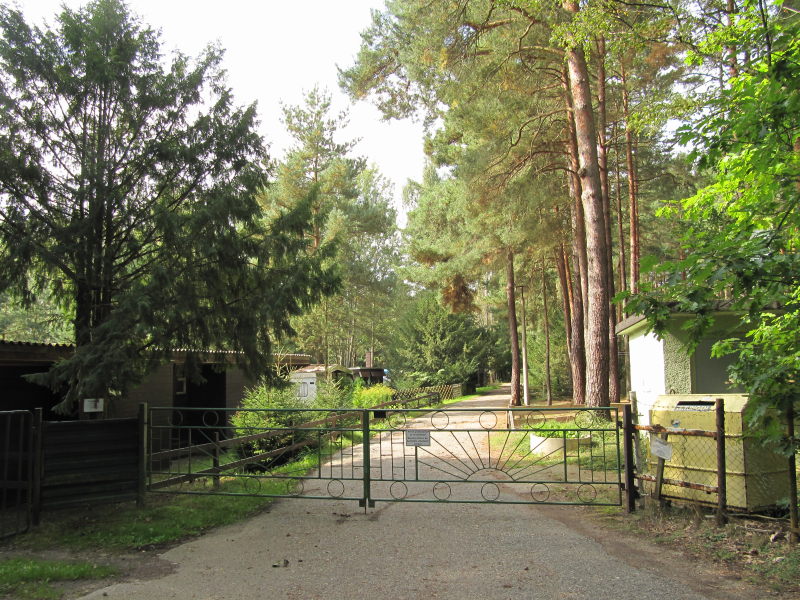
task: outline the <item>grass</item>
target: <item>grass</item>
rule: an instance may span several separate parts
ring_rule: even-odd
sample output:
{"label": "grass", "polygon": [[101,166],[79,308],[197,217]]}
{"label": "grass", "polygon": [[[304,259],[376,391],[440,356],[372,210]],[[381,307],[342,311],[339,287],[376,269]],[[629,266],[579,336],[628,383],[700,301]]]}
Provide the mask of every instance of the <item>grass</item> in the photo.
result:
{"label": "grass", "polygon": [[766,590],[785,597],[798,597],[800,593],[800,545],[791,545],[780,532],[782,524],[780,520],[741,516],[733,518],[729,524],[723,528],[716,527],[704,507],[677,504],[661,509],[656,503],[647,503],[651,505],[630,515],[623,514],[621,509],[595,511],[599,521],[607,526],[632,532],[655,543],[675,548],[693,557],[696,562],[709,563]]}
{"label": "grass", "polygon": [[62,593],[53,583],[67,581],[103,579],[115,574],[116,570],[110,567],[83,562],[70,562],[20,558],[14,558],[0,561],[0,597],[9,597],[21,600],[42,600],[57,599],[61,597]]}

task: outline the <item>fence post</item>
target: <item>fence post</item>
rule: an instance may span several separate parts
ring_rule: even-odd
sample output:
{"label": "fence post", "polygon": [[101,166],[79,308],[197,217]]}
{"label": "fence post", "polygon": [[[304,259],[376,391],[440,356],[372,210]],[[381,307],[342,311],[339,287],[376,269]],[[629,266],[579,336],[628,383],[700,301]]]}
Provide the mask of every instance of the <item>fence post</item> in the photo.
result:
{"label": "fence post", "polygon": [[[800,531],[798,531],[798,499],[796,469],[796,454],[793,450],[789,456],[788,461],[790,490],[789,491],[789,497],[790,527],[789,539],[791,543],[797,543],[800,536]],[[790,401],[787,411],[787,436],[791,445],[794,441],[795,433],[795,416],[793,402]]]}
{"label": "fence post", "polygon": [[374,502],[370,498],[370,490],[371,486],[370,477],[370,454],[369,435],[370,409],[361,409],[362,421],[362,453],[363,475],[363,497],[358,504],[364,507],[366,513],[369,506],[374,506]]}
{"label": "fence post", "polygon": [[145,495],[147,487],[147,450],[148,408],[147,403],[140,403],[139,407],[138,416],[138,479],[136,505],[140,508],[144,507],[145,501]]}
{"label": "fence post", "polygon": [[33,454],[34,452],[32,479],[31,517],[33,525],[39,525],[41,516],[42,502],[41,493],[42,489],[43,467],[43,408],[35,408],[33,418]]}
{"label": "fence post", "polygon": [[220,460],[219,431],[218,431],[214,433],[213,467],[214,471],[213,480],[213,488],[217,491],[220,487],[220,470],[219,472]]}
{"label": "fence post", "polygon": [[631,513],[635,511],[635,500],[636,496],[634,470],[633,455],[633,438],[634,432],[632,420],[631,406],[628,404],[622,406],[623,428],[623,442],[625,473],[624,474],[625,496],[625,509],[626,513]]}
{"label": "fence post", "polygon": [[716,418],[717,462],[717,472],[718,504],[716,514],[716,524],[721,527],[725,525],[728,521],[726,513],[727,498],[726,479],[725,427],[724,399],[718,398],[716,401]]}

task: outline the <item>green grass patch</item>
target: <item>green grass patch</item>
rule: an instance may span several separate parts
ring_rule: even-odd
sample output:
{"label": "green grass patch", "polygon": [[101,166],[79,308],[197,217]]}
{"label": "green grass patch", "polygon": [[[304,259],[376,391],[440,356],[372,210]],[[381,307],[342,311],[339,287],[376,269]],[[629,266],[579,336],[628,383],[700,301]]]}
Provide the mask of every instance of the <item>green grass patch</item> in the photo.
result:
{"label": "green grass patch", "polygon": [[[38,550],[56,547],[78,550],[99,549],[113,551],[123,551],[164,546],[201,534],[213,528],[241,521],[265,509],[273,500],[266,495],[284,495],[291,491],[287,487],[292,480],[259,478],[256,472],[247,477],[234,477],[247,472],[220,473],[218,495],[207,495],[191,492],[208,492],[213,484],[213,477],[205,474],[192,483],[183,483],[179,491],[189,493],[148,493],[145,507],[137,508],[133,503],[94,508],[91,512],[79,511],[63,511],[47,515],[40,526],[28,533],[16,537],[13,542],[17,548]],[[312,447],[300,452],[291,462],[269,470],[271,474],[291,476],[303,474],[317,466],[318,454],[328,457],[350,446],[362,443],[362,431],[343,431],[334,439],[326,438],[321,448]],[[212,457],[205,456],[171,464],[167,478],[212,467]],[[221,454],[220,461],[222,465],[240,458],[235,451]],[[427,407],[406,414],[406,418],[429,412],[437,407]],[[260,496],[253,495],[252,485],[257,478]],[[476,396],[466,396],[446,402],[456,402]],[[386,422],[391,425],[391,410],[387,408],[390,418]]]}
{"label": "green grass patch", "polygon": [[59,599],[62,594],[53,584],[54,582],[103,579],[116,574],[116,570],[111,567],[82,562],[70,562],[33,559],[14,558],[0,561],[0,597],[10,597],[22,600],[40,600]]}

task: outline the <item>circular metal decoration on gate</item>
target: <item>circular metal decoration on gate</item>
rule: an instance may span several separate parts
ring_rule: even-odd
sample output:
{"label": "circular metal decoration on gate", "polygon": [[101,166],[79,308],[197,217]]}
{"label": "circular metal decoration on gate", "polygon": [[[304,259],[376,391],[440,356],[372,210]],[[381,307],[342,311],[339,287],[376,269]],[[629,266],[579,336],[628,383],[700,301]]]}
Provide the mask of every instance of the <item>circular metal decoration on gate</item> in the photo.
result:
{"label": "circular metal decoration on gate", "polygon": [[437,482],[433,487],[433,494],[436,499],[441,501],[445,501],[449,499],[451,495],[452,491],[450,485],[445,482]]}
{"label": "circular metal decoration on gate", "polygon": [[334,498],[338,498],[342,496],[345,490],[345,486],[342,481],[337,479],[332,479],[327,485],[327,491],[330,496]]}
{"label": "circular metal decoration on gate", "polygon": [[219,414],[215,411],[204,411],[202,418],[203,425],[207,427],[212,427],[217,425],[219,421]]}
{"label": "circular metal decoration on gate", "polygon": [[550,489],[546,484],[540,483],[536,483],[531,486],[530,494],[532,498],[535,502],[544,502],[548,500],[550,493]]}
{"label": "circular metal decoration on gate", "polygon": [[298,477],[294,479],[290,479],[286,481],[286,492],[291,495],[298,496],[302,494],[304,490],[304,481]]}
{"label": "circular metal decoration on gate", "polygon": [[449,416],[442,411],[437,411],[432,414],[430,418],[431,426],[436,429],[441,430],[446,429],[449,424]]}
{"label": "circular metal decoration on gate", "polygon": [[584,503],[589,504],[593,503],[596,499],[597,495],[597,489],[592,485],[588,484],[584,484],[579,487],[577,491],[577,495],[580,501]]}
{"label": "circular metal decoration on gate", "polygon": [[171,426],[178,426],[182,425],[183,421],[183,416],[182,411],[178,410],[174,410],[172,413],[167,415],[167,424]]}
{"label": "circular metal decoration on gate", "polygon": [[405,412],[393,412],[388,416],[387,420],[389,428],[397,430],[405,429],[407,421]]}
{"label": "circular metal decoration on gate", "polygon": [[499,498],[500,494],[499,487],[495,483],[491,482],[487,482],[482,486],[481,491],[481,496],[486,500],[490,502],[494,502]]}
{"label": "circular metal decoration on gate", "polygon": [[389,490],[391,495],[393,499],[397,500],[401,500],[405,498],[408,493],[408,489],[405,483],[401,481],[394,481],[391,485]]}
{"label": "circular metal decoration on gate", "polygon": [[485,430],[493,429],[497,424],[498,419],[496,413],[487,410],[482,412],[479,418],[479,422],[482,428],[487,429]]}
{"label": "circular metal decoration on gate", "polygon": [[534,410],[525,416],[524,423],[525,427],[531,429],[537,429],[542,427],[547,420],[547,415],[542,411],[538,410]]}
{"label": "circular metal decoration on gate", "polygon": [[247,493],[253,494],[257,494],[261,493],[261,482],[260,478],[251,476],[244,478],[244,488]]}
{"label": "circular metal decoration on gate", "polygon": [[596,411],[588,410],[580,410],[576,415],[574,420],[577,427],[584,429],[589,429],[597,426]]}

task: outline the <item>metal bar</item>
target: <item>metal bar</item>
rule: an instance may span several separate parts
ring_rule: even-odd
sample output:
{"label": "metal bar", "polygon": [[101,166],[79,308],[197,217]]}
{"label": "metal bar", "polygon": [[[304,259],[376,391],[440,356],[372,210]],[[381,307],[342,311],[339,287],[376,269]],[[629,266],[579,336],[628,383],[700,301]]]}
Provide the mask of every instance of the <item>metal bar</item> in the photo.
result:
{"label": "metal bar", "polygon": [[213,455],[212,460],[212,468],[214,469],[213,484],[213,488],[218,491],[220,487],[220,477],[219,473],[220,465],[220,456],[219,437],[219,433],[217,430],[214,434],[214,438],[215,446]]}
{"label": "metal bar", "polygon": [[716,424],[717,472],[718,502],[716,514],[716,524],[720,527],[724,526],[728,521],[726,513],[727,501],[726,476],[725,427],[725,422],[724,399],[718,398],[715,405],[716,417]]}
{"label": "metal bar", "polygon": [[[633,459],[633,448],[632,439],[634,432],[632,426],[631,405],[624,405],[622,412],[625,474],[624,478],[625,482],[625,512],[631,513],[635,511],[634,468]],[[618,457],[618,472],[619,470],[619,455]],[[616,447],[619,448],[619,443]]]}
{"label": "metal bar", "polygon": [[362,434],[363,478],[363,496],[362,500],[365,511],[365,513],[370,503],[370,490],[371,486],[370,477],[370,440],[369,411],[365,410],[362,413]]}

